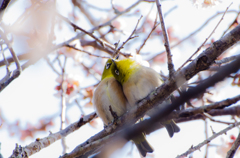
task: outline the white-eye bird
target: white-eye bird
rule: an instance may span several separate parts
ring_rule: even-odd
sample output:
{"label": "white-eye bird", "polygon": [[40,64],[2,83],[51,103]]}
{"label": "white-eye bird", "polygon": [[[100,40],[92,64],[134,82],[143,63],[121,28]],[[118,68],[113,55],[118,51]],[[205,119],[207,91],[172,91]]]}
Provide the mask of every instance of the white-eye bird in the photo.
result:
{"label": "white-eye bird", "polygon": [[[112,112],[116,113],[118,117],[119,116],[123,115],[127,110],[127,106],[128,108],[130,106],[123,92],[122,86],[121,85],[114,77],[111,72],[112,59],[108,59],[105,65],[101,81],[97,87],[94,92],[93,99],[93,104],[99,117],[101,118],[105,126],[106,126],[112,122],[115,121]],[[141,155],[145,157],[147,152],[153,152],[153,149],[147,141],[143,132],[142,134],[138,135],[132,139],[141,154]],[[111,107],[112,113],[110,110],[110,105]]]}
{"label": "white-eye bird", "polygon": [[[123,88],[124,95],[125,95],[130,105],[131,106],[135,106],[137,101],[141,100],[145,97],[157,87],[164,83],[161,77],[156,71],[151,68],[143,66],[139,64],[135,61],[131,59],[127,58],[128,59],[116,60],[112,59],[113,63],[111,67],[112,74],[113,74],[116,79],[120,82]],[[180,131],[180,129],[175,123],[172,119],[168,121],[162,123],[166,128],[170,137],[172,137],[175,133]],[[163,105],[162,103],[160,106]]]}

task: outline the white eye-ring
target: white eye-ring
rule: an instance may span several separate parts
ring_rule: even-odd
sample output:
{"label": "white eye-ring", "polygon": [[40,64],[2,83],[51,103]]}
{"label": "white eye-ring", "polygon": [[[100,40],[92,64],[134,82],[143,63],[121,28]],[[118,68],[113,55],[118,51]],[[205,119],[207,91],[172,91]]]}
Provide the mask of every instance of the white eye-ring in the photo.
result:
{"label": "white eye-ring", "polygon": [[109,69],[111,64],[112,63],[107,63],[106,65],[106,69]]}
{"label": "white eye-ring", "polygon": [[117,70],[115,70],[115,72],[118,76],[119,75],[119,71]]}

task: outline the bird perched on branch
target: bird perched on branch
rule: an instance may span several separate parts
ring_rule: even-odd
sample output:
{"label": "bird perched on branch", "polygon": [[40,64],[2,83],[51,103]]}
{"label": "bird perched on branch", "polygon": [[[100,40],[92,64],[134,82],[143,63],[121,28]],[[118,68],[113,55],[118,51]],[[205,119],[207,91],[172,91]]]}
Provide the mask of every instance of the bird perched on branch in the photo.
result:
{"label": "bird perched on branch", "polygon": [[[160,75],[154,70],[148,67],[143,66],[139,64],[135,61],[131,59],[127,58],[127,59],[120,60],[116,60],[112,59],[113,65],[112,63],[111,69],[112,73],[116,79],[120,82],[123,88],[123,92],[127,99],[130,105],[131,106],[135,106],[137,101],[138,101],[144,98],[157,87],[164,83]],[[180,131],[180,129],[175,123],[172,119],[168,121],[162,123],[166,128],[170,137],[172,137],[175,133]],[[159,105],[160,106],[164,104]]]}
{"label": "bird perched on branch", "polygon": [[[122,115],[127,111],[127,107],[130,107],[129,103],[123,92],[122,86],[121,85],[114,77],[111,72],[112,60],[108,59],[105,65],[101,81],[94,92],[93,99],[93,103],[97,113],[104,123],[105,127],[106,126],[111,123],[115,120],[115,115],[114,117],[115,113],[118,117]],[[143,132],[132,139],[141,154],[141,155],[145,157],[147,152],[153,152],[153,150],[149,143],[147,141]]]}

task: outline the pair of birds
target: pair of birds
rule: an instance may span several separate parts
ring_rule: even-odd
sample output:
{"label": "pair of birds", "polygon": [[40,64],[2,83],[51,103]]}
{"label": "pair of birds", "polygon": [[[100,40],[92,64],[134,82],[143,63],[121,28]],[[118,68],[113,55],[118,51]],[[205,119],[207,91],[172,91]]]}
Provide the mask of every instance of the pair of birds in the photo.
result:
{"label": "pair of birds", "polygon": [[[116,113],[118,117],[119,116],[123,115],[127,110],[136,105],[137,102],[145,97],[157,87],[161,85],[163,81],[159,74],[154,70],[148,67],[143,66],[139,64],[135,61],[129,58],[120,60],[114,59],[108,59],[105,65],[101,81],[98,86],[94,92],[93,98],[93,102],[97,113],[104,123],[105,126],[114,121],[112,111]],[[132,139],[139,151],[144,158],[149,151],[149,153],[153,152],[153,148],[151,146],[147,141],[143,132]],[[166,127],[170,137],[175,133],[180,131],[180,129],[173,120],[171,120],[162,124]]]}

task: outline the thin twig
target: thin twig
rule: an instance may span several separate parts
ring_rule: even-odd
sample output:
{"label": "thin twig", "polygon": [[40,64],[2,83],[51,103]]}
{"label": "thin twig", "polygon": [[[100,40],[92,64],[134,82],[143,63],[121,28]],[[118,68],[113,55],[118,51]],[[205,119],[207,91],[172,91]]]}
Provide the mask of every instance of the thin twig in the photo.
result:
{"label": "thin twig", "polygon": [[154,25],[147,37],[144,41],[140,47],[137,51],[136,53],[139,54],[142,48],[143,48],[147,41],[150,37],[153,32],[157,27],[159,24],[158,22],[157,24],[157,17],[154,22]]}
{"label": "thin twig", "polygon": [[182,66],[179,67],[177,71],[180,71],[178,70],[182,69],[182,67],[186,64],[191,61],[192,57],[200,51],[200,50],[205,44],[215,31],[223,19],[227,11],[231,5],[232,3],[226,8],[226,10],[222,16],[220,20],[211,33],[205,40],[199,48],[198,46],[198,49],[190,56],[188,60],[187,59],[185,63],[184,61],[184,65],[183,63]]}
{"label": "thin twig", "polygon": [[229,29],[230,31],[230,28],[236,24],[238,24],[238,17],[240,16],[240,12],[239,11],[235,19],[234,20],[224,32],[221,37],[223,37],[226,33]]}
{"label": "thin twig", "polygon": [[1,44],[1,52],[4,59],[4,63],[6,66],[6,70],[8,75],[10,72],[9,67],[10,65],[4,54],[3,46]]}
{"label": "thin twig", "polygon": [[[7,46],[9,50],[16,65],[16,67],[17,69],[12,72],[9,71],[8,67],[9,65],[7,61],[4,57],[5,62],[7,65],[6,64],[7,73],[4,78],[0,80],[0,92],[5,88],[15,79],[21,74],[22,70],[22,68],[19,62],[18,58],[15,53],[15,52],[12,48],[10,42],[12,42],[8,40],[5,34],[2,30],[0,30],[0,34],[2,38]],[[4,54],[2,55],[4,56]]]}
{"label": "thin twig", "polygon": [[206,144],[210,143],[212,140],[221,135],[226,133],[226,132],[239,125],[240,125],[240,122],[238,122],[234,124],[229,126],[230,127],[228,127],[213,135],[196,146],[192,146],[189,150],[182,154],[177,156],[177,158],[180,158],[188,155],[193,152],[197,150],[201,150],[199,149]]}
{"label": "thin twig", "polygon": [[2,31],[0,31],[1,36],[3,39],[9,50],[16,65],[18,72],[19,70],[19,76],[21,74],[22,70],[22,68],[20,64],[17,56],[11,45],[11,41],[8,40],[4,32]]}
{"label": "thin twig", "polygon": [[138,37],[137,35],[135,36],[133,36],[136,31],[138,25],[143,16],[141,16],[138,20],[136,25],[134,29],[130,35],[124,43],[123,41],[123,44],[119,47],[118,48],[114,54],[113,53],[113,58],[117,56],[120,51],[127,42],[132,39]]}
{"label": "thin twig", "polygon": [[102,58],[110,58],[106,56],[102,56],[94,54],[93,54],[85,50],[77,48],[69,44],[66,44],[65,46],[73,49],[81,52],[87,53],[89,55]]}
{"label": "thin twig", "polygon": [[83,116],[85,115],[85,113],[82,107],[77,99],[75,99],[75,102],[79,108]]}
{"label": "thin twig", "polygon": [[45,57],[44,58],[49,66],[50,66],[55,73],[60,76],[60,73],[55,69],[53,65],[50,61],[50,60],[47,56]]}
{"label": "thin twig", "polygon": [[210,114],[204,113],[202,114],[213,122],[225,124],[227,125],[234,124],[233,122],[229,122],[216,120],[211,117],[213,116],[208,115]]}
{"label": "thin twig", "polygon": [[[208,138],[208,124],[207,120],[203,121],[205,122],[205,137],[207,141]],[[207,144],[206,147],[205,154],[204,158],[207,158],[208,154],[209,144]]]}
{"label": "thin twig", "polygon": [[[61,90],[61,126],[60,130],[66,129],[65,128],[66,112],[66,88],[64,87],[65,77],[65,70],[67,58],[65,55],[63,66],[61,67],[62,71],[62,75]],[[61,138],[61,142],[63,149],[63,153],[64,155],[67,151],[67,147],[65,137],[63,137]],[[60,64],[60,59],[59,62]]]}
{"label": "thin twig", "polygon": [[164,22],[164,20],[162,12],[161,5],[159,1],[160,0],[156,0],[156,3],[159,15],[161,26],[164,38],[164,43],[165,41],[164,45],[166,50],[168,63],[169,77],[171,80],[172,78],[173,77],[175,72],[174,67],[174,65],[172,61],[172,56],[170,48],[168,36],[166,28]]}
{"label": "thin twig", "polygon": [[89,32],[80,27],[73,23],[69,20],[60,14],[58,13],[56,13],[59,17],[68,23],[73,27],[75,31],[78,30],[82,31],[83,32],[88,35],[94,39],[98,42],[104,47],[104,43],[103,40],[102,40],[94,35],[93,34],[92,32]]}

